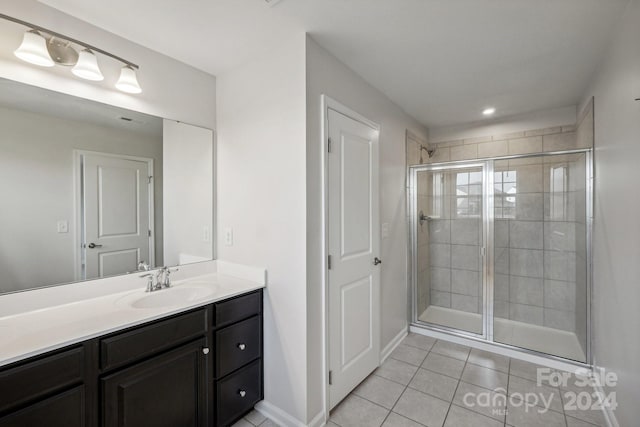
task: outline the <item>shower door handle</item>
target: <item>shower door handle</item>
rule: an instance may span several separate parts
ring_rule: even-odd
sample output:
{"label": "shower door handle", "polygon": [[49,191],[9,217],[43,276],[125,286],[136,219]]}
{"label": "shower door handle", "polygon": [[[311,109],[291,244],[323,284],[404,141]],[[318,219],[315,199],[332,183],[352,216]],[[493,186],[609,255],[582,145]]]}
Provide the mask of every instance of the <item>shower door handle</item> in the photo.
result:
{"label": "shower door handle", "polygon": [[377,257],[375,257],[374,259],[374,263],[373,261],[374,266],[378,266],[377,265],[382,263],[382,261]]}

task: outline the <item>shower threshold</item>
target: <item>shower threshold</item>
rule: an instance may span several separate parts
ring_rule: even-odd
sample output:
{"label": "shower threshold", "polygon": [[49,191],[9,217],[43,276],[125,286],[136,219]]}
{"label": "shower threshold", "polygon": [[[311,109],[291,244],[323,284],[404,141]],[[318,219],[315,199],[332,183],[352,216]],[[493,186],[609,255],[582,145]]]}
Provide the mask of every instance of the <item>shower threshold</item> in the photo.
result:
{"label": "shower threshold", "polygon": [[[584,363],[586,357],[575,333],[567,331],[496,317],[494,323],[494,341],[500,343],[532,350]],[[420,315],[418,320],[422,322],[475,333],[481,334],[482,316],[476,313],[472,313],[431,305]]]}

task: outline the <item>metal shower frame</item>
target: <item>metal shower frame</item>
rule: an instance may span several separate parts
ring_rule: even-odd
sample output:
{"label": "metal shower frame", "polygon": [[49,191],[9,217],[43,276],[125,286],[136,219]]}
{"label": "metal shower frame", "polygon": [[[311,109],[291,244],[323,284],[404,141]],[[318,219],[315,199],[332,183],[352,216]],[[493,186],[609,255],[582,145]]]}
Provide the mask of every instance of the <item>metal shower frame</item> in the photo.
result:
{"label": "metal shower frame", "polygon": [[[592,149],[571,150],[515,155],[469,160],[407,166],[406,188],[407,202],[408,261],[407,266],[410,289],[408,297],[409,322],[411,326],[433,330],[463,338],[476,340],[498,347],[514,350],[584,367],[591,367],[593,363],[592,344],[592,311],[591,307],[592,295],[592,255],[593,197],[594,182]],[[493,189],[494,185],[494,161],[539,157],[548,157],[568,154],[585,154],[586,172],[586,223],[587,269],[586,350],[586,362],[581,362],[525,348],[494,341],[494,226],[495,222]],[[482,247],[484,248],[482,260],[483,269],[482,326],[482,333],[478,334],[450,327],[419,321],[417,310],[417,229],[418,225],[417,184],[416,186],[418,172],[459,169],[481,166],[483,173],[483,205],[482,209],[483,237]]]}

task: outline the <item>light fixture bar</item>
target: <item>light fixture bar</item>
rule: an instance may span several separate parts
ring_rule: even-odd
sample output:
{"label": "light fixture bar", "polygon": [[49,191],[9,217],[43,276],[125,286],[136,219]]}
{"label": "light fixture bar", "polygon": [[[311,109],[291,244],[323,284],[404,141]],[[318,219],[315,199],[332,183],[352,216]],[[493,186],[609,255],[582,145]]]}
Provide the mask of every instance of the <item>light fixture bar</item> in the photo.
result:
{"label": "light fixture bar", "polygon": [[37,25],[0,13],[0,18],[7,20],[50,35],[73,43],[95,52],[98,52],[104,55],[112,58],[134,69],[139,69],[138,65],[106,51],[73,38],[67,36]]}

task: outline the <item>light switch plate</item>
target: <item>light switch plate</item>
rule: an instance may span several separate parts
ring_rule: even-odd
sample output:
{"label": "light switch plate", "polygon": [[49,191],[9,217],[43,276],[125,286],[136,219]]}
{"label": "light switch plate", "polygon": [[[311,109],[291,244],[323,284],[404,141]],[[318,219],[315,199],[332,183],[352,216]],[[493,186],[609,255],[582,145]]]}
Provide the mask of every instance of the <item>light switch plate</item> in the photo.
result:
{"label": "light switch plate", "polygon": [[381,232],[381,237],[384,239],[389,237],[389,223],[382,223]]}
{"label": "light switch plate", "polygon": [[224,237],[225,245],[228,246],[233,246],[233,232],[232,228],[228,227],[227,226],[224,230]]}

